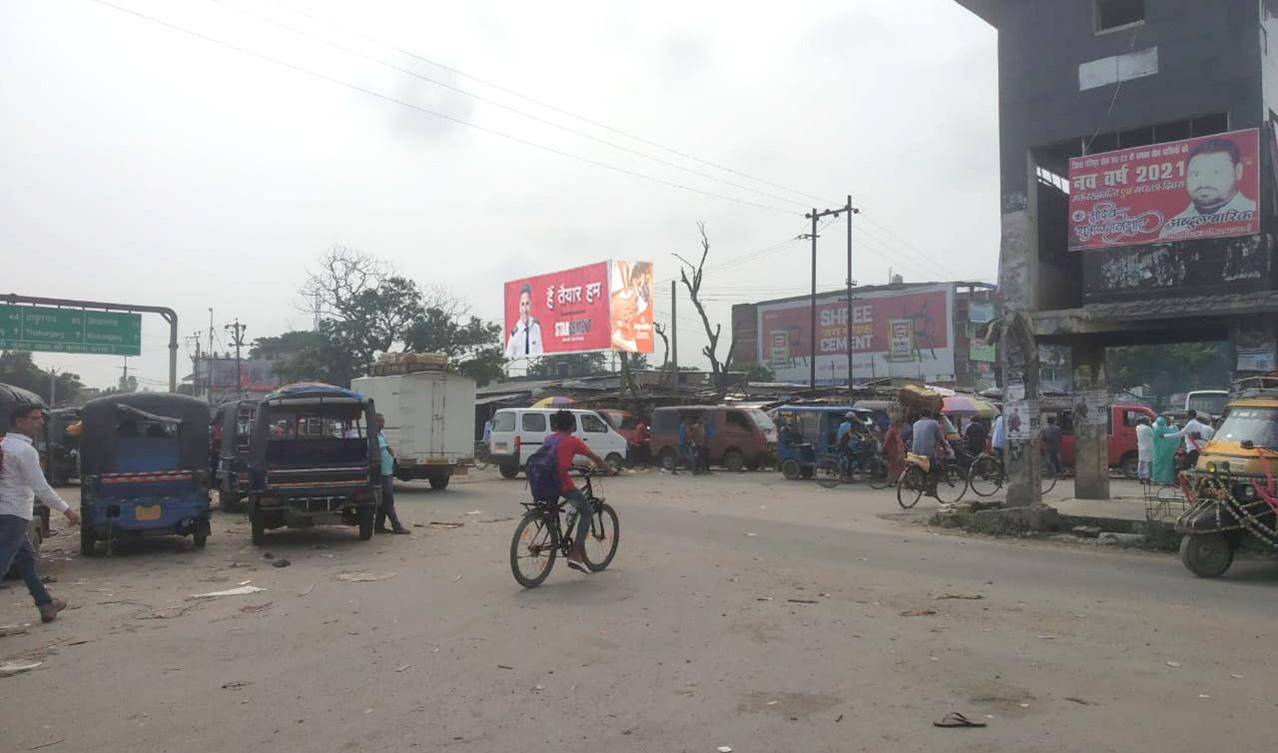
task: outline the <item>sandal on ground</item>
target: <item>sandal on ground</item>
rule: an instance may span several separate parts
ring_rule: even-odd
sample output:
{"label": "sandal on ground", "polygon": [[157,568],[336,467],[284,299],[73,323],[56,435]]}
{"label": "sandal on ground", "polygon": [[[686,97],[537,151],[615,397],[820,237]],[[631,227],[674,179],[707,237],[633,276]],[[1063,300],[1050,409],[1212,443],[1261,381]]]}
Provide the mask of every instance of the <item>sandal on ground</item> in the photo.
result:
{"label": "sandal on ground", "polygon": [[988,725],[983,722],[976,722],[969,719],[963,714],[959,712],[952,712],[945,715],[942,720],[933,722],[933,726],[941,728],[983,728]]}

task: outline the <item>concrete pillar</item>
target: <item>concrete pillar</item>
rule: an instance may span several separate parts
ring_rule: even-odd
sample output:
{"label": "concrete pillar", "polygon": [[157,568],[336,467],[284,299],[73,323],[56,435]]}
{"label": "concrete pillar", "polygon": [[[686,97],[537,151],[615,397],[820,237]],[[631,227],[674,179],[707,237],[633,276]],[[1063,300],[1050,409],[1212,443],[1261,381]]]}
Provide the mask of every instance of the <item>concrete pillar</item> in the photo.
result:
{"label": "concrete pillar", "polygon": [[1093,342],[1082,341],[1073,344],[1071,356],[1073,368],[1075,457],[1075,496],[1084,499],[1109,499],[1108,429],[1110,398],[1105,375],[1105,347]]}

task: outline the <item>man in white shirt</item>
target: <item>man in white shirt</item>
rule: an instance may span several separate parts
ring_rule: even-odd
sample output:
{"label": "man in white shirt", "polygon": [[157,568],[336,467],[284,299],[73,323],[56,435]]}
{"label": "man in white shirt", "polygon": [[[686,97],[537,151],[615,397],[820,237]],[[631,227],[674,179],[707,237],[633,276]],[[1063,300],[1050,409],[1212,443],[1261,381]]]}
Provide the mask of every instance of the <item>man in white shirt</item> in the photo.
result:
{"label": "man in white shirt", "polygon": [[45,505],[64,514],[72,525],[79,524],[79,515],[47,484],[40,466],[39,455],[32,442],[35,437],[40,436],[44,423],[43,407],[34,403],[16,406],[11,413],[9,430],[0,443],[0,573],[7,572],[11,565],[16,565],[40,613],[43,622],[51,622],[67,605],[65,601],[53,598],[44,587],[37,571],[35,554],[28,533],[33,514],[34,499],[38,496]]}
{"label": "man in white shirt", "polygon": [[1138,477],[1142,485],[1149,485],[1150,481],[1153,455],[1153,427],[1147,417],[1142,416],[1138,420],[1135,430],[1137,440],[1138,462]]}
{"label": "man in white shirt", "polygon": [[515,326],[510,333],[505,355],[509,359],[539,356],[543,354],[543,348],[542,337],[539,324],[531,314],[532,287],[526,284],[521,287],[519,298],[519,317]]}
{"label": "man in white shirt", "polygon": [[1195,410],[1189,410],[1187,414],[1187,421],[1180,433],[1184,437],[1187,467],[1192,468],[1196,465],[1199,454],[1214,434],[1214,430],[1209,424],[1199,420]]}

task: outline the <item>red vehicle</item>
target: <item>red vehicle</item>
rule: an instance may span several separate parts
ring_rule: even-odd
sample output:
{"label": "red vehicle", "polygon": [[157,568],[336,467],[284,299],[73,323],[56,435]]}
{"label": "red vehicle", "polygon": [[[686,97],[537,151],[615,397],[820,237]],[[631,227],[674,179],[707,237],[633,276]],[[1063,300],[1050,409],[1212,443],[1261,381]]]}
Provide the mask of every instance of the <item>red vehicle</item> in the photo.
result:
{"label": "red vehicle", "polygon": [[[1138,461],[1137,441],[1135,429],[1138,418],[1145,417],[1152,423],[1158,415],[1147,406],[1134,404],[1118,404],[1110,407],[1107,424],[1108,444],[1108,463],[1111,468],[1119,469],[1127,479],[1137,479]],[[1048,415],[1056,416],[1063,432],[1061,447],[1062,463],[1068,467],[1073,467],[1075,460],[1075,444],[1073,410],[1063,409],[1058,411],[1047,410],[1043,412],[1044,424]]]}

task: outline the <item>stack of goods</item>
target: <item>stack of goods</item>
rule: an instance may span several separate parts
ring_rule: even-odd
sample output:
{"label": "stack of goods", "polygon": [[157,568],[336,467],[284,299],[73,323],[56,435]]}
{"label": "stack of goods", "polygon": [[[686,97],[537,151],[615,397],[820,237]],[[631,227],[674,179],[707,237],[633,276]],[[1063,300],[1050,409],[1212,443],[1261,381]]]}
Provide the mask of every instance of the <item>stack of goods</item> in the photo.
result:
{"label": "stack of goods", "polygon": [[439,371],[446,370],[448,366],[448,357],[441,353],[387,353],[380,356],[372,371],[374,376],[381,376],[403,374],[425,371]]}

